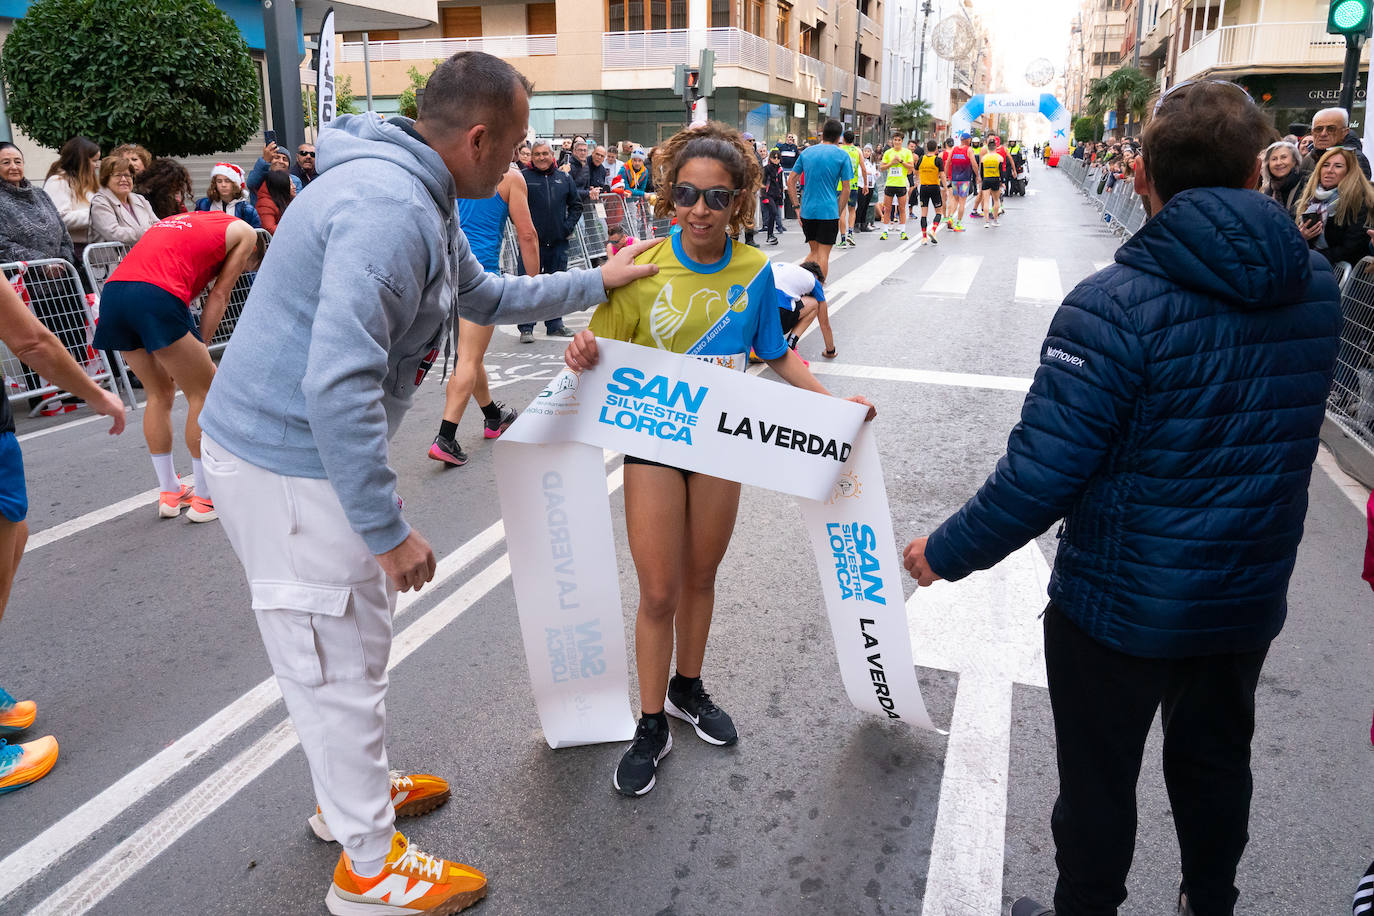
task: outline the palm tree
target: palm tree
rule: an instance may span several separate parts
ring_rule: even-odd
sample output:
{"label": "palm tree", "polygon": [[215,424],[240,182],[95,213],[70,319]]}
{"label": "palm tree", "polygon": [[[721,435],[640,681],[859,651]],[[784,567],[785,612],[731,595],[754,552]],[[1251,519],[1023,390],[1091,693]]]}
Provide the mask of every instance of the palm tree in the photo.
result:
{"label": "palm tree", "polygon": [[908,134],[924,130],[933,120],[930,103],[922,99],[917,98],[904,101],[893,107],[891,117],[894,128]]}
{"label": "palm tree", "polygon": [[1138,122],[1144,119],[1151,97],[1157,88],[1155,82],[1135,67],[1122,67],[1104,77],[1091,81],[1088,91],[1088,114],[1098,119],[1108,110],[1116,110],[1118,130],[1124,135],[1126,122],[1128,114]]}

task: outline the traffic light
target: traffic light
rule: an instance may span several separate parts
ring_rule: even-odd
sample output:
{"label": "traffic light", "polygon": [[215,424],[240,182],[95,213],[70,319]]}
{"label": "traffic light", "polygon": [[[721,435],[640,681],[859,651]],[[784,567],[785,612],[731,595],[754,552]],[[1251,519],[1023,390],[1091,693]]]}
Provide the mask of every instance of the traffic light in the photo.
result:
{"label": "traffic light", "polygon": [[674,94],[684,99],[689,103],[694,101],[700,96],[701,80],[701,73],[699,68],[693,68],[683,64],[677,64],[674,71]]}
{"label": "traffic light", "polygon": [[1349,36],[1368,36],[1374,23],[1374,0],[1331,0],[1328,16],[1327,33]]}

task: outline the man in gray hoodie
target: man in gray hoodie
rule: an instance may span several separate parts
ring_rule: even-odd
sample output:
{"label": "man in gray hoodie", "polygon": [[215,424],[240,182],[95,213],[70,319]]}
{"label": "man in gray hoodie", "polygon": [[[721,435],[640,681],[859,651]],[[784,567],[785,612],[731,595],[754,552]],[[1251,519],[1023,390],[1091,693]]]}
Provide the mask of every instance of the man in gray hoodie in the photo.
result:
{"label": "man in gray hoodie", "polygon": [[599,304],[610,290],[655,272],[632,261],[650,245],[631,247],[598,270],[532,277],[497,277],[481,270],[456,222],[454,199],[491,197],[527,127],[529,83],[503,60],[476,51],[447,59],[430,77],[419,119],[343,116],[319,138],[319,176],[303,190],[280,224],[201,414],[203,453],[224,528],[249,580],[252,603],[268,654],[310,767],[319,808],[310,826],[344,848],[325,902],[332,913],[456,912],[486,894],[486,878],[476,869],[419,854],[394,827],[394,815],[425,813],[449,798],[448,785],[438,777],[388,775],[384,702],[396,590],[418,589],[434,576],[436,561],[427,541],[405,523],[387,445],[452,326],[454,313],[482,325],[546,319]]}

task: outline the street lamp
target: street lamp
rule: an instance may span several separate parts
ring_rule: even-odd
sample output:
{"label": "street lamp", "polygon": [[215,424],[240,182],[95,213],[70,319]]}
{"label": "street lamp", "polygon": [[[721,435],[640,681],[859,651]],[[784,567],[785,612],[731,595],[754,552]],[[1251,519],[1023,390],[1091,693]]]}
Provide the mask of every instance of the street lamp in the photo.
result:
{"label": "street lamp", "polygon": [[926,36],[929,17],[933,10],[932,0],[925,0],[921,6],[922,24],[918,70],[918,79],[916,89],[916,98],[923,98],[923,83]]}

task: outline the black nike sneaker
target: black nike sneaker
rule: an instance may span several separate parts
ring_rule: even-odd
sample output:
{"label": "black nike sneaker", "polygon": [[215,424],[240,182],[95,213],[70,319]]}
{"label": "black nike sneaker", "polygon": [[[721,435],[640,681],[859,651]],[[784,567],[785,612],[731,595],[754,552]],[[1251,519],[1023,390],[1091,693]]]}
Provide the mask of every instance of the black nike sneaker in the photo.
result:
{"label": "black nike sneaker", "polygon": [[665,713],[691,723],[698,736],[709,743],[719,746],[733,745],[738,739],[737,732],[730,717],[713,702],[698,678],[690,690],[675,689],[674,681],[670,680],[665,705]]}
{"label": "black nike sneaker", "polygon": [[484,419],[484,438],[489,439],[498,438],[518,417],[517,411],[500,402],[493,402],[494,406],[501,412],[497,419]]}
{"label": "black nike sneaker", "polygon": [[638,723],[633,741],[620,760],[613,778],[613,785],[620,794],[631,797],[646,795],[655,785],[657,764],[672,748],[671,733],[666,724],[653,716],[642,716]]}
{"label": "black nike sneaker", "polygon": [[428,457],[434,460],[442,462],[450,466],[462,466],[467,462],[468,456],[454,439],[447,438],[437,435],[428,452]]}

